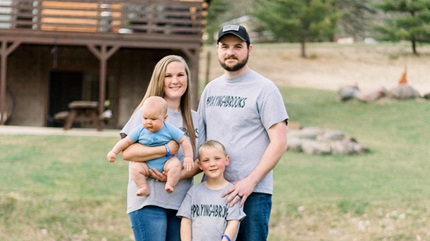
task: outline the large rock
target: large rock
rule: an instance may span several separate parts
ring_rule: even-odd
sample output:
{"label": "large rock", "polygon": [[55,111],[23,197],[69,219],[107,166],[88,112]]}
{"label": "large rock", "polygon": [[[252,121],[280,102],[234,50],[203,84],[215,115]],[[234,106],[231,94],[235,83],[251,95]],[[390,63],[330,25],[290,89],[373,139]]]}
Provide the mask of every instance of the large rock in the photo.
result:
{"label": "large rock", "polygon": [[348,85],[346,86],[341,86],[338,90],[337,95],[338,93],[338,98],[342,101],[346,101],[351,99],[354,98],[355,98],[356,94],[358,94],[360,91],[358,87],[356,86],[352,86]]}
{"label": "large rock", "polygon": [[302,146],[301,144],[302,150],[302,151],[308,154],[318,154],[322,155],[323,154],[331,154],[331,146],[329,142],[324,142],[313,140],[302,140]]}
{"label": "large rock", "polygon": [[331,142],[331,153],[334,154],[344,154],[346,155],[363,153],[368,151],[368,148],[363,146],[359,144],[353,139],[343,139],[345,140]]}
{"label": "large rock", "polygon": [[301,152],[302,150],[302,140],[299,138],[293,137],[291,137],[287,139],[287,150],[298,152]]}
{"label": "large rock", "polygon": [[306,127],[308,128],[298,129],[288,130],[287,135],[288,138],[311,139],[317,139],[315,138],[323,132],[323,130],[322,129],[315,127]]}
{"label": "large rock", "polygon": [[287,130],[287,151],[303,152],[308,154],[319,155],[339,154],[343,155],[347,155],[363,153],[368,151],[368,148],[361,145],[353,138],[346,136],[342,131],[338,130],[327,129],[325,130],[320,128],[314,127],[307,127],[309,128]]}
{"label": "large rock", "polygon": [[357,93],[356,95],[356,99],[363,102],[373,102],[381,98],[386,96],[387,91],[384,86],[383,88],[382,86],[375,89],[369,91]]}
{"label": "large rock", "polygon": [[317,136],[316,140],[321,141],[336,141],[343,140],[345,137],[344,133],[342,131],[338,130],[332,130],[328,129],[324,131]]}
{"label": "large rock", "polygon": [[388,92],[388,96],[392,98],[403,100],[404,99],[408,99],[419,98],[421,97],[419,92],[411,86],[407,84],[401,84],[392,89]]}

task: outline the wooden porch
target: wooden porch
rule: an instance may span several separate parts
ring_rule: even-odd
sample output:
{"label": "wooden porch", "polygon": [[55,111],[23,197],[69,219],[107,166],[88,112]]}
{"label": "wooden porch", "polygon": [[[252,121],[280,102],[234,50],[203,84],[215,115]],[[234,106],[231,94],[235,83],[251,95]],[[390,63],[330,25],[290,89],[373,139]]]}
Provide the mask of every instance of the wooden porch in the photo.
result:
{"label": "wooden porch", "polygon": [[[105,103],[107,62],[109,58],[122,48],[174,49],[182,52],[189,60],[192,74],[192,84],[191,89],[193,101],[196,105],[198,98],[198,60],[208,3],[203,0],[103,0],[68,0],[46,1],[18,0],[0,0],[0,53],[1,57],[0,96],[0,125],[4,125],[7,119],[6,102],[8,56],[22,44],[39,45],[54,45],[85,46],[99,61],[99,103]],[[103,105],[99,104],[99,113],[103,113]]]}

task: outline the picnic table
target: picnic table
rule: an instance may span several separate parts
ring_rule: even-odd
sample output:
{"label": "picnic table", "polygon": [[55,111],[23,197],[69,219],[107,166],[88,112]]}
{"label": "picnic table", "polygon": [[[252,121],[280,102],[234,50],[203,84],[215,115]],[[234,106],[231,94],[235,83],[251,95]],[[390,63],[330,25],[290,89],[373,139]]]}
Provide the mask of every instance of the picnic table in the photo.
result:
{"label": "picnic table", "polygon": [[98,102],[94,101],[71,101],[68,106],[70,111],[65,123],[64,128],[66,130],[70,129],[74,123],[90,123],[96,126],[99,131],[103,129],[103,124],[102,120],[100,120],[98,112]]}

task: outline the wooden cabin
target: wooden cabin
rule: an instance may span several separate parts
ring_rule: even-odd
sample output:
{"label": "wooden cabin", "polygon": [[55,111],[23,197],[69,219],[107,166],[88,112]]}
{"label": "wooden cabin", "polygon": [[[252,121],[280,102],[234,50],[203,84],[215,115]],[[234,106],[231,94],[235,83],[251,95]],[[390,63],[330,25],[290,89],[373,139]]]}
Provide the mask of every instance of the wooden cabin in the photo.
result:
{"label": "wooden cabin", "polygon": [[195,108],[198,100],[198,63],[208,1],[202,0],[69,0],[44,1],[22,0],[0,0],[0,53],[1,57],[0,98],[0,125],[51,126],[64,126],[64,118],[70,110],[69,106],[72,101],[86,101],[97,104],[97,112],[100,116],[108,110],[113,115],[104,119],[105,126],[113,128],[122,128],[145,93],[154,66],[164,55],[175,54],[183,56],[190,66],[192,83],[191,90]]}

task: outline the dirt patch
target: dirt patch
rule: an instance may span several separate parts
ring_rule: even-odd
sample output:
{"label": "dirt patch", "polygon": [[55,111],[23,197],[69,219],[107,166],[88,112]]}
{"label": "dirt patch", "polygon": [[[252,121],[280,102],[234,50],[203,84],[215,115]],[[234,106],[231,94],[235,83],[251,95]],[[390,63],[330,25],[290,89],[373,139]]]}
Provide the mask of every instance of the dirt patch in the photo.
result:
{"label": "dirt patch", "polygon": [[[300,57],[300,46],[296,44],[255,44],[249,62],[250,67],[264,75],[280,85],[336,90],[343,85],[357,85],[362,90],[371,90],[382,86],[388,89],[395,88],[406,66],[408,83],[422,94],[429,93],[430,89],[429,65],[430,61],[430,46],[418,46],[419,56],[412,56],[409,43],[402,42],[397,44],[378,44],[368,45],[362,44],[342,45],[331,43],[308,44],[307,51],[309,58],[305,59]],[[201,54],[200,71],[200,78],[204,80],[207,75],[208,54],[210,54],[209,75],[209,81],[222,74],[222,70],[218,62],[214,46],[205,46]]]}

